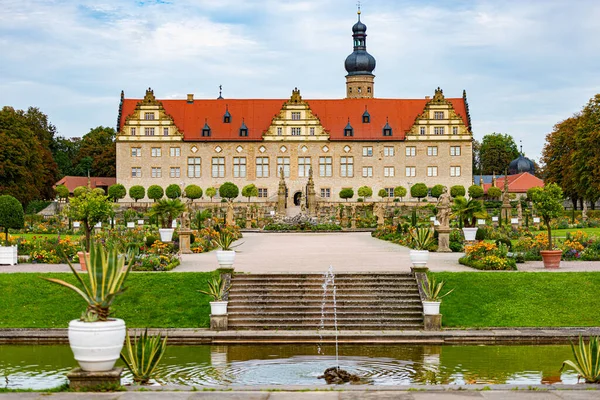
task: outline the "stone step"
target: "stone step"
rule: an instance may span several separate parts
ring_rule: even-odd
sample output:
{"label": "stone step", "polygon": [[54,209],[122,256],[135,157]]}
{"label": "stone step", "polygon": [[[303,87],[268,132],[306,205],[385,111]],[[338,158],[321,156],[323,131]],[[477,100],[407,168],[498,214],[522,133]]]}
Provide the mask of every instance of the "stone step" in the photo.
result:
{"label": "stone step", "polygon": [[[302,288],[314,290],[324,291],[322,284],[289,283],[246,283],[233,282],[230,290],[258,289],[263,290],[272,290],[277,289],[284,290]],[[342,290],[360,289],[363,290],[390,290],[408,288],[416,288],[415,282],[407,282],[388,284],[390,283],[360,283],[362,282],[352,283],[336,284],[335,286],[337,291]],[[329,292],[333,290],[333,286],[328,286],[327,291]]]}
{"label": "stone step", "polygon": [[[238,330],[300,330],[313,329],[317,330],[321,329],[326,330],[334,330],[334,324],[327,324],[322,327],[316,325],[290,324],[271,325],[258,323],[253,323],[251,324],[242,324],[238,325],[230,324],[230,328]],[[419,330],[423,329],[423,322],[418,323],[392,324],[386,324],[386,325],[378,323],[374,324],[354,324],[342,326],[338,325],[338,330]]]}
{"label": "stone step", "polygon": [[[318,307],[311,305],[301,305],[295,304],[275,305],[267,303],[237,304],[231,306],[231,302],[228,306],[228,312],[253,312],[257,310],[267,310],[273,312],[317,312],[321,313],[322,307]],[[402,310],[412,311],[413,310],[423,310],[420,302],[415,301],[407,304],[402,303],[398,304],[377,304],[375,308],[362,305],[346,305],[337,307],[337,312],[371,312],[375,310],[379,312],[398,312]],[[329,305],[323,308],[326,313],[333,312],[333,306]]]}
{"label": "stone step", "polygon": [[[228,308],[237,306],[250,307],[290,307],[294,308],[303,307],[312,308],[320,310],[322,304],[320,300],[305,300],[282,298],[276,299],[272,299],[268,301],[259,301],[254,298],[232,298],[229,303]],[[359,307],[364,308],[371,308],[392,307],[397,304],[414,305],[421,306],[421,300],[417,296],[404,298],[399,302],[395,302],[383,303],[376,300],[364,299],[342,300],[338,299],[336,302],[338,309]]]}
{"label": "stone step", "polygon": [[[228,314],[228,321],[239,320],[258,320],[262,321],[267,320],[281,321],[294,320],[310,320],[315,319],[334,320],[334,313],[328,313],[323,316],[319,312],[311,313],[289,313],[267,312],[261,313],[257,315],[255,314],[235,313],[232,312]],[[373,312],[353,313],[337,313],[338,324],[347,321],[370,320],[384,320],[389,321],[397,319],[411,319],[422,320],[422,310],[383,313],[377,311]]]}
{"label": "stone step", "polygon": [[[265,282],[294,283],[318,283],[322,285],[324,282],[324,277],[287,277],[257,276],[248,276],[239,278],[236,276],[233,281],[240,282],[246,282],[250,283]],[[407,282],[414,282],[414,278],[410,276],[402,277],[392,276],[394,277],[376,277],[367,276],[363,277],[350,277],[346,278],[342,277],[340,278],[336,277],[334,281],[337,284],[360,282],[386,283]]]}
{"label": "stone step", "polygon": [[[276,293],[244,293],[230,292],[229,296],[229,300],[240,299],[248,299],[254,301],[266,301],[297,298],[295,300],[309,301],[309,300],[321,302],[323,298],[322,294],[314,293],[300,293],[298,294],[282,292]],[[348,293],[337,297],[336,301],[359,300],[385,300],[409,298],[413,298],[418,297],[418,291],[413,292],[391,292],[369,293]]]}

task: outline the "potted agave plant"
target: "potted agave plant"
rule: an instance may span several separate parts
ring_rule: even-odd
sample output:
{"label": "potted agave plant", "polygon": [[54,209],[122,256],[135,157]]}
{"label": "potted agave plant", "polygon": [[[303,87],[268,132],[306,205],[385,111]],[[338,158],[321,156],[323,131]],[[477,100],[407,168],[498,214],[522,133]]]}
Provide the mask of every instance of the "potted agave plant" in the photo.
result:
{"label": "potted agave plant", "polygon": [[231,286],[225,279],[224,281],[220,275],[207,282],[208,290],[197,290],[201,293],[208,295],[214,300],[210,302],[211,310],[211,315],[226,315],[227,311],[227,307],[228,301],[223,300],[225,296],[228,292]]}
{"label": "potted agave plant", "polygon": [[214,244],[221,249],[216,251],[216,255],[219,268],[226,269],[232,269],[235,258],[235,253],[234,248],[242,244],[242,242],[234,246],[233,243],[236,239],[235,234],[231,230],[227,229],[218,229],[218,236],[214,240]]}
{"label": "potted agave plant", "polygon": [[442,298],[450,294],[454,289],[450,290],[444,294],[442,294],[442,290],[445,284],[445,281],[438,282],[432,277],[428,277],[428,279],[421,282],[421,286],[423,290],[426,300],[423,301],[423,311],[424,315],[438,315]]}
{"label": "potted agave plant", "polygon": [[412,263],[413,267],[426,267],[429,255],[429,249],[432,244],[434,239],[433,230],[430,228],[421,227],[410,230],[412,248],[409,253],[410,259]]}
{"label": "potted agave plant", "polygon": [[139,337],[134,336],[133,341],[130,337],[128,332],[125,344],[125,350],[121,352],[120,358],[125,364],[133,376],[134,382],[144,385],[149,383],[150,380],[156,376],[156,369],[166,350],[167,344],[167,335],[163,339],[161,334],[153,335],[148,336],[147,327],[144,332],[139,335]]}
{"label": "potted agave plant", "polygon": [[100,243],[92,243],[90,247],[90,253],[85,255],[88,269],[87,276],[80,275],[69,261],[69,266],[78,281],[78,286],[71,284],[59,279],[41,277],[44,279],[65,286],[81,296],[87,303],[87,308],[80,319],[70,321],[68,331],[69,342],[75,358],[83,371],[99,372],[111,370],[119,356],[124,343],[126,328],[123,319],[110,318],[110,308],[115,298],[125,290],[123,284],[129,273],[132,263],[125,264],[125,256],[119,253],[114,249],[106,251]]}
{"label": "potted agave plant", "polygon": [[161,199],[154,204],[150,211],[150,216],[156,216],[160,222],[161,227],[159,231],[162,242],[171,242],[173,236],[174,230],[171,225],[172,221],[181,215],[186,209],[185,204],[178,199]]}
{"label": "potted agave plant", "polygon": [[472,199],[467,199],[462,196],[457,196],[454,200],[454,204],[452,208],[454,215],[458,217],[459,224],[463,231],[465,241],[475,241],[478,228],[477,228],[476,223],[477,219],[483,219],[487,218],[487,214],[485,211],[483,204],[480,200]]}
{"label": "potted agave plant", "polygon": [[542,218],[547,228],[548,240],[548,249],[540,251],[545,269],[554,269],[559,268],[562,254],[562,251],[554,248],[553,244],[552,235],[551,220],[561,215],[564,209],[562,204],[563,198],[563,194],[562,190],[557,184],[553,183],[545,186],[544,188],[534,188],[531,193],[532,199],[538,213]]}

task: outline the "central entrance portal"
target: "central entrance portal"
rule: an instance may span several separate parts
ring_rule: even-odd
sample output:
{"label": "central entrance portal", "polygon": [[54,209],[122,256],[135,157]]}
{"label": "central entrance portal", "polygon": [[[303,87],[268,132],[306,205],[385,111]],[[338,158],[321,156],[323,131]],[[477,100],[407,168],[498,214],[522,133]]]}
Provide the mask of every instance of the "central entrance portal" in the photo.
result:
{"label": "central entrance portal", "polygon": [[300,206],[300,204],[302,195],[303,194],[299,191],[294,194],[293,201],[295,206]]}

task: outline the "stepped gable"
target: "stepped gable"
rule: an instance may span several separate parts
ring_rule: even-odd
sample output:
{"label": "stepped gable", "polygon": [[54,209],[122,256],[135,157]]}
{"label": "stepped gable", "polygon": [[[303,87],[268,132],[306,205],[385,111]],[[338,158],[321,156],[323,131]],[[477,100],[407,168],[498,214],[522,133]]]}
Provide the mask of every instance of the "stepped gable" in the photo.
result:
{"label": "stepped gable", "polygon": [[[192,103],[182,100],[160,100],[167,114],[171,116],[179,131],[184,133],[184,141],[262,141],[264,132],[269,128],[273,119],[280,111],[287,99],[195,99]],[[389,140],[404,140],[406,134],[412,127],[417,117],[422,114],[428,99],[386,99],[378,98],[366,99],[335,99],[305,100],[319,120],[332,141]],[[137,105],[143,99],[123,99],[119,130],[123,127],[127,117],[133,113]],[[456,113],[461,116],[465,124],[469,128],[465,100],[461,98],[447,98],[451,103]],[[354,129],[354,136],[344,137],[344,128],[349,122]],[[206,122],[211,128],[211,137],[201,137],[202,128]],[[393,136],[382,136],[382,130],[387,122],[393,130]],[[243,121],[248,129],[248,136],[240,136],[238,131]],[[366,105],[370,115],[370,123],[362,123],[362,116],[365,110]],[[223,117],[228,110],[231,116],[231,123],[225,123]]]}

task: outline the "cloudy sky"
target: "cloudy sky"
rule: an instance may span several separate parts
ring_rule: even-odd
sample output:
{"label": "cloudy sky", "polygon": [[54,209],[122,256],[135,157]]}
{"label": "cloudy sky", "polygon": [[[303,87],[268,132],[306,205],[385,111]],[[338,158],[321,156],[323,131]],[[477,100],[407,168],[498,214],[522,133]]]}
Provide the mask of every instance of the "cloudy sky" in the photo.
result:
{"label": "cloudy sky", "polygon": [[[158,98],[184,98],[187,93],[194,93],[196,98],[217,98],[220,83],[225,98],[288,98],[294,86],[300,88],[304,98],[343,98],[345,91],[343,60],[352,51],[351,28],[356,19],[356,0],[0,0],[0,104],[24,109],[34,105],[47,114],[63,136],[81,136],[97,125],[115,126],[121,89],[130,98],[142,97],[147,86],[153,88]],[[554,124],[580,110],[600,88],[600,1],[588,0],[362,0],[362,20],[368,27],[367,49],[377,60],[375,91],[377,98],[423,98],[440,85],[447,97],[460,97],[466,88],[476,139],[490,132],[508,133],[523,144],[526,155],[538,159],[546,136]]]}

